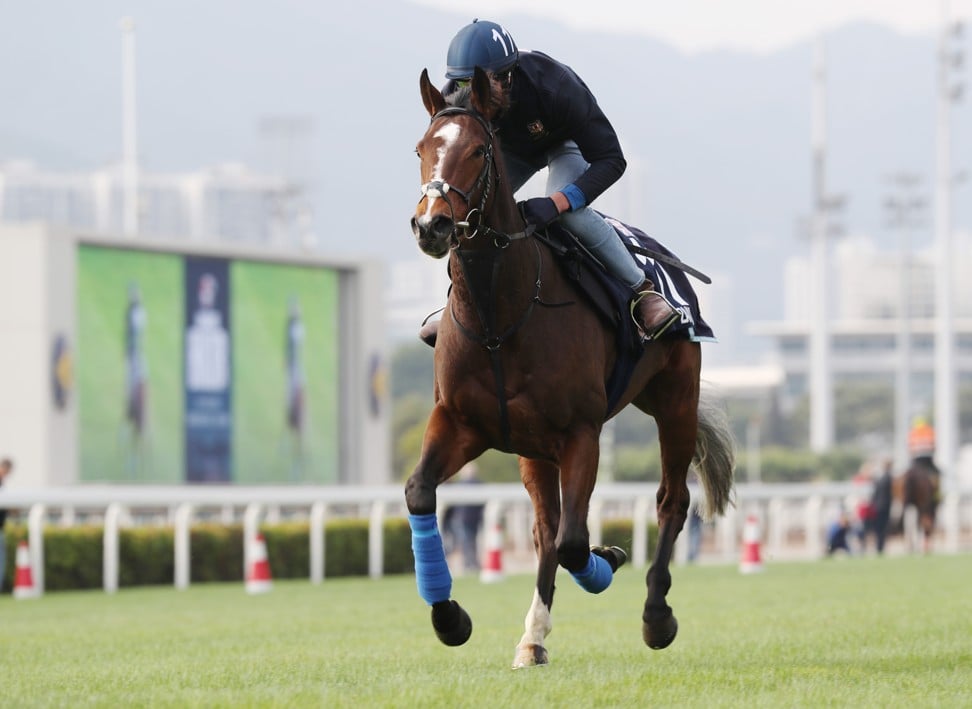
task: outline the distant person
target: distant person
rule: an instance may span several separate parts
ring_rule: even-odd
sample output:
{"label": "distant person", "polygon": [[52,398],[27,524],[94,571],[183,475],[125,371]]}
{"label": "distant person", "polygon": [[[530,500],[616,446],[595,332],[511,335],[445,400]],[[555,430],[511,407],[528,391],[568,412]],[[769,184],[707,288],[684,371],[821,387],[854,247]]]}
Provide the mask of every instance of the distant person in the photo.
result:
{"label": "distant person", "polygon": [[[644,342],[660,337],[679,319],[679,314],[645,275],[614,228],[590,205],[625,173],[626,162],[617,133],[587,85],[569,66],[539,51],[520,51],[509,32],[498,23],[476,19],[459,30],[448,46],[445,77],[448,81],[442,92],[446,97],[468,86],[477,67],[487,72],[501,109],[495,124],[502,137],[502,151],[507,177],[514,193],[543,168],[548,168],[545,195],[518,203],[524,222],[541,230],[557,220],[570,230],[614,278],[630,289],[630,313]],[[419,336],[430,345],[434,343],[438,320],[425,326]]]}
{"label": "distant person", "polygon": [[693,502],[690,506],[688,522],[688,560],[691,564],[696,561],[700,552],[703,527],[703,520],[701,514],[700,507],[698,502]]}
{"label": "distant person", "polygon": [[[918,419],[909,433],[909,451],[912,457],[911,463],[899,479],[903,511],[912,508],[917,512],[919,528],[921,532],[923,551],[927,554],[930,550],[936,522],[937,508],[940,502],[941,486],[941,473],[933,459],[936,445],[934,429],[923,419]],[[915,539],[909,538],[909,547],[913,549]]]}
{"label": "distant person", "polygon": [[303,352],[305,337],[305,331],[299,299],[295,296],[290,297],[285,332],[286,381],[286,424],[289,434],[289,441],[283,444],[291,482],[302,482],[304,477],[304,435],[306,416],[306,381],[303,363]]}
{"label": "distant person", "polygon": [[[478,571],[480,567],[478,548],[478,537],[483,524],[484,510],[484,504],[464,504],[453,506],[447,512],[447,519],[451,536],[462,555],[464,570],[469,571]],[[459,471],[456,483],[461,485],[480,484],[481,481],[478,476],[478,468],[475,462],[469,462]]]}
{"label": "distant person", "polygon": [[830,527],[828,531],[827,544],[827,555],[830,556],[841,550],[851,555],[851,549],[849,545],[849,537],[852,530],[848,516],[845,511],[841,511],[837,518]]}
{"label": "distant person", "polygon": [[[3,589],[3,585],[6,569],[6,554],[5,525],[7,513],[6,509],[0,507],[0,593]],[[8,458],[4,458],[0,463],[0,488],[13,468],[13,464],[12,460]]]}
{"label": "distant person", "polygon": [[303,433],[304,419],[305,377],[302,353],[305,337],[305,331],[301,311],[300,303],[297,297],[293,296],[289,301],[285,340],[287,387],[287,425],[298,437]]}
{"label": "distant person", "polygon": [[892,460],[884,460],[882,472],[875,482],[871,499],[872,518],[871,523],[871,529],[875,539],[875,547],[878,554],[883,554],[888,530],[892,500]]}
{"label": "distant person", "polygon": [[141,435],[145,420],[145,408],[147,392],[147,366],[144,343],[147,317],[139,285],[132,282],[128,288],[128,302],[125,315],[126,403],[126,420],[131,424],[133,437]]}

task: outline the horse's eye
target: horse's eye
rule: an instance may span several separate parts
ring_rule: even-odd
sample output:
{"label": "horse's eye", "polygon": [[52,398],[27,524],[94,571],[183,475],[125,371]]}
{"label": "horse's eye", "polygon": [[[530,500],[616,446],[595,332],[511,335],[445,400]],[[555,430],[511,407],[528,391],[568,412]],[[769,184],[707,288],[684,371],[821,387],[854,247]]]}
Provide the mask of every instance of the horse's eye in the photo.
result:
{"label": "horse's eye", "polygon": [[485,146],[478,146],[475,152],[475,156],[478,158],[479,157],[483,157],[485,154]]}
{"label": "horse's eye", "polygon": [[416,156],[420,159],[421,159],[421,155],[418,149],[416,147],[415,151],[414,151]]}

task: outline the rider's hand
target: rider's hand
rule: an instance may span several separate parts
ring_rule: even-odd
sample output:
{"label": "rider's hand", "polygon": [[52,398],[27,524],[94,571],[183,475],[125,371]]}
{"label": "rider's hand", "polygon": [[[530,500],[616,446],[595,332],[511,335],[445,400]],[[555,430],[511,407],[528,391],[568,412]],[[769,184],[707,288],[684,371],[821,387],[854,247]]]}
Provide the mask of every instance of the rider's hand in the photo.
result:
{"label": "rider's hand", "polygon": [[540,229],[544,228],[554,221],[559,217],[560,212],[553,199],[546,197],[532,198],[518,203],[519,208],[524,219],[527,224],[531,224]]}

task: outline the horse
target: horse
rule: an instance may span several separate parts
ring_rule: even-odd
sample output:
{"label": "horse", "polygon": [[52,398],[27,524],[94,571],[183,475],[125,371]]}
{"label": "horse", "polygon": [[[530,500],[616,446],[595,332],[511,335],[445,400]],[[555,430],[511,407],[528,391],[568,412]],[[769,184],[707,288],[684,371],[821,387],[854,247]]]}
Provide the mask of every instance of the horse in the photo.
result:
{"label": "horse", "polygon": [[701,481],[708,515],[721,514],[732,501],[734,446],[723,409],[700,391],[700,343],[670,336],[645,345],[620,399],[609,411],[605,380],[618,353],[612,327],[603,321],[554,262],[550,247],[526,227],[507,181],[497,133],[491,124],[497,113],[495,88],[487,74],[477,67],[465,100],[448,102],[422,71],[420,93],[432,121],[417,146],[423,192],[410,223],[419,249],[433,258],[448,257],[452,284],[434,348],[434,400],[416,466],[406,482],[405,493],[419,595],[430,607],[434,632],[444,645],[461,646],[472,634],[472,620],[451,594],[451,579],[435,517],[437,487],[489,448],[517,455],[521,479],[535,511],[533,535],[537,561],[536,585],[512,667],[547,665],[550,656],[543,642],[552,629],[551,611],[557,568],[564,567],[587,592],[603,592],[627,557],[616,547],[590,547],[587,517],[597,469],[600,433],[604,422],[630,404],[655,418],[660,441],[662,477],[657,493],[658,542],[646,577],[647,595],[642,616],[642,639],[653,650],[671,645],[679,625],[666,599],[672,580],[669,565],[690,505],[687,473],[693,461]]}
{"label": "horse", "polygon": [[[926,553],[930,552],[935,529],[936,513],[939,500],[939,487],[940,473],[930,456],[917,456],[912,461],[908,469],[894,480],[892,487],[896,509],[900,510],[895,527],[901,529],[905,537],[909,550],[914,551],[916,547],[916,537],[920,532],[922,551]],[[915,521],[908,521],[911,514],[915,515]]]}

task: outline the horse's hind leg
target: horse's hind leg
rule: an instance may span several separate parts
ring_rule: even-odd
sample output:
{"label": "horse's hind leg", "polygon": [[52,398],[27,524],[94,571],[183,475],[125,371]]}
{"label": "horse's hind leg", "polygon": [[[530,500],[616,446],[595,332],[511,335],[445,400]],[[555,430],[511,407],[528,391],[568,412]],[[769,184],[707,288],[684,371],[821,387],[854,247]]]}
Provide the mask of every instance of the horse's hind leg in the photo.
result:
{"label": "horse's hind leg", "polygon": [[406,483],[405,494],[409,515],[417,585],[419,594],[431,608],[432,623],[437,636],[445,645],[456,646],[465,643],[471,635],[472,625],[470,617],[455,601],[450,599],[452,582],[436,520],[436,487],[456,472],[462,464],[480,454],[483,448],[460,436],[447,413],[440,407],[435,407],[429,420],[420,461]]}
{"label": "horse's hind leg", "polygon": [[648,393],[651,404],[649,409],[655,417],[658,428],[661,452],[662,478],[657,494],[657,509],[659,529],[658,544],[646,578],[648,592],[643,615],[643,639],[651,649],[662,649],[671,644],[677,633],[678,625],[666,598],[672,582],[670,568],[675,541],[686,520],[690,501],[687,483],[687,473],[695,451],[698,423],[699,373],[700,359],[697,345],[685,344],[682,357],[673,357],[668,369],[660,374],[651,382]]}
{"label": "horse's hind leg", "polygon": [[520,458],[521,479],[532,500],[535,514],[534,533],[534,542],[538,560],[537,580],[532,602],[525,619],[525,632],[517,646],[513,662],[514,669],[547,664],[549,660],[544,641],[552,628],[551,610],[558,564],[555,540],[560,518],[559,478],[557,466],[549,462]]}

